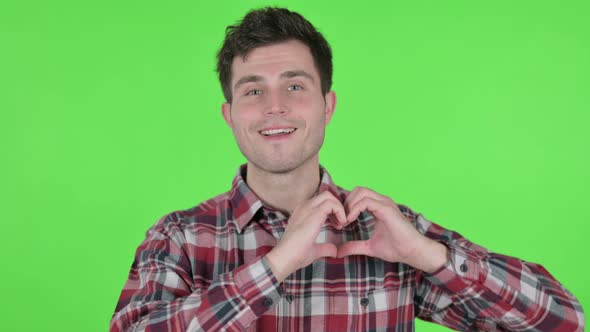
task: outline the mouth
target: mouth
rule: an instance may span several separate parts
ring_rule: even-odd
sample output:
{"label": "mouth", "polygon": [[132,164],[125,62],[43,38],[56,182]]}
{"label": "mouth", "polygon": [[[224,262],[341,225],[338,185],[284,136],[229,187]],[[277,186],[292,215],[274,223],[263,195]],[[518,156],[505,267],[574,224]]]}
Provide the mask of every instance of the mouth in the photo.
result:
{"label": "mouth", "polygon": [[258,132],[262,135],[262,136],[268,139],[279,139],[288,137],[292,135],[297,129],[298,128],[292,127],[284,127],[282,128],[274,128],[264,129]]}

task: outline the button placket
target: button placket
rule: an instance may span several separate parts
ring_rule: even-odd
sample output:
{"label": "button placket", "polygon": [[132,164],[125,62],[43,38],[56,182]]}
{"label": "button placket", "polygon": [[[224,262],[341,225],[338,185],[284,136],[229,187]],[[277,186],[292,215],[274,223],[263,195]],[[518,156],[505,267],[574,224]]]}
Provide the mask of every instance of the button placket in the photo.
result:
{"label": "button placket", "polygon": [[269,297],[265,297],[263,301],[263,305],[268,308],[272,306],[273,304],[273,300]]}
{"label": "button placket", "polygon": [[360,302],[361,306],[366,307],[370,302],[370,301],[368,297],[364,297],[360,299]]}
{"label": "button placket", "polygon": [[464,262],[460,265],[460,271],[464,273],[466,273],[469,269],[466,261],[462,261]]}

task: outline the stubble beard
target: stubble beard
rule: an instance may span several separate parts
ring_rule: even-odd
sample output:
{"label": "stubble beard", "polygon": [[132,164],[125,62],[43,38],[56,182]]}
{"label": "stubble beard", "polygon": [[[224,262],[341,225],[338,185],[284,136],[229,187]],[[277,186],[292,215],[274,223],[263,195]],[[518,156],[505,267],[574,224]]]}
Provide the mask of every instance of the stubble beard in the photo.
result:
{"label": "stubble beard", "polygon": [[306,150],[305,148],[290,155],[284,155],[288,152],[278,152],[283,155],[277,158],[276,153],[270,152],[270,156],[260,152],[261,151],[256,151],[256,146],[251,153],[246,151],[243,146],[239,146],[242,153],[249,163],[263,172],[275,174],[284,174],[289,173],[297,169],[303,165],[311,161],[319,152],[323,143],[324,139],[323,134],[321,138],[317,138],[313,148]]}

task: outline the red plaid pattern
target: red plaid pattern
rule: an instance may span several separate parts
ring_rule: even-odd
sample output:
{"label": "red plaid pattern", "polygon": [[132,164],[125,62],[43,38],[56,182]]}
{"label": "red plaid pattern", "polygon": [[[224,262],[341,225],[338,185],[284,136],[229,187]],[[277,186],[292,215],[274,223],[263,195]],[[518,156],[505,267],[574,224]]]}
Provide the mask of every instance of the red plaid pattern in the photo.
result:
{"label": "red plaid pattern", "polygon": [[[446,245],[450,253],[449,262],[431,275],[400,263],[393,263],[366,256],[321,259],[291,275],[281,283],[277,282],[264,257],[280,239],[286,228],[288,216],[264,206],[244,182],[245,165],[241,165],[229,192],[211,199],[191,209],[169,213],[148,230],[146,238],[139,247],[110,324],[110,331],[287,331],[414,331],[414,318],[430,321],[458,330],[509,331],[584,331],[584,318],[580,302],[540,265],[488,251],[470,242],[457,233],[440,227],[403,205],[399,208],[421,233]],[[326,225],[319,234],[318,241],[339,244],[346,241],[369,239],[374,228],[374,218],[364,211],[356,222],[339,231]],[[320,166],[322,179],[318,192],[329,190],[343,202],[349,192],[333,184],[329,174]]]}

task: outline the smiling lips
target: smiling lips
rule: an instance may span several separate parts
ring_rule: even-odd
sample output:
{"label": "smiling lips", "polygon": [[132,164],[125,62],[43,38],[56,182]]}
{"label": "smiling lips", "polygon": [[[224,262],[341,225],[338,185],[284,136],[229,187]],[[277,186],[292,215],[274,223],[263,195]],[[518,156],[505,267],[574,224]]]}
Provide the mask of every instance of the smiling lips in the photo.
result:
{"label": "smiling lips", "polygon": [[297,130],[297,128],[291,127],[284,127],[280,128],[274,127],[276,128],[270,128],[259,131],[259,133],[265,137],[266,138],[273,138],[286,137],[288,136]]}
{"label": "smiling lips", "polygon": [[278,129],[269,129],[260,131],[261,134],[265,136],[273,136],[283,134],[289,134],[295,131],[297,129],[295,128],[280,128]]}

